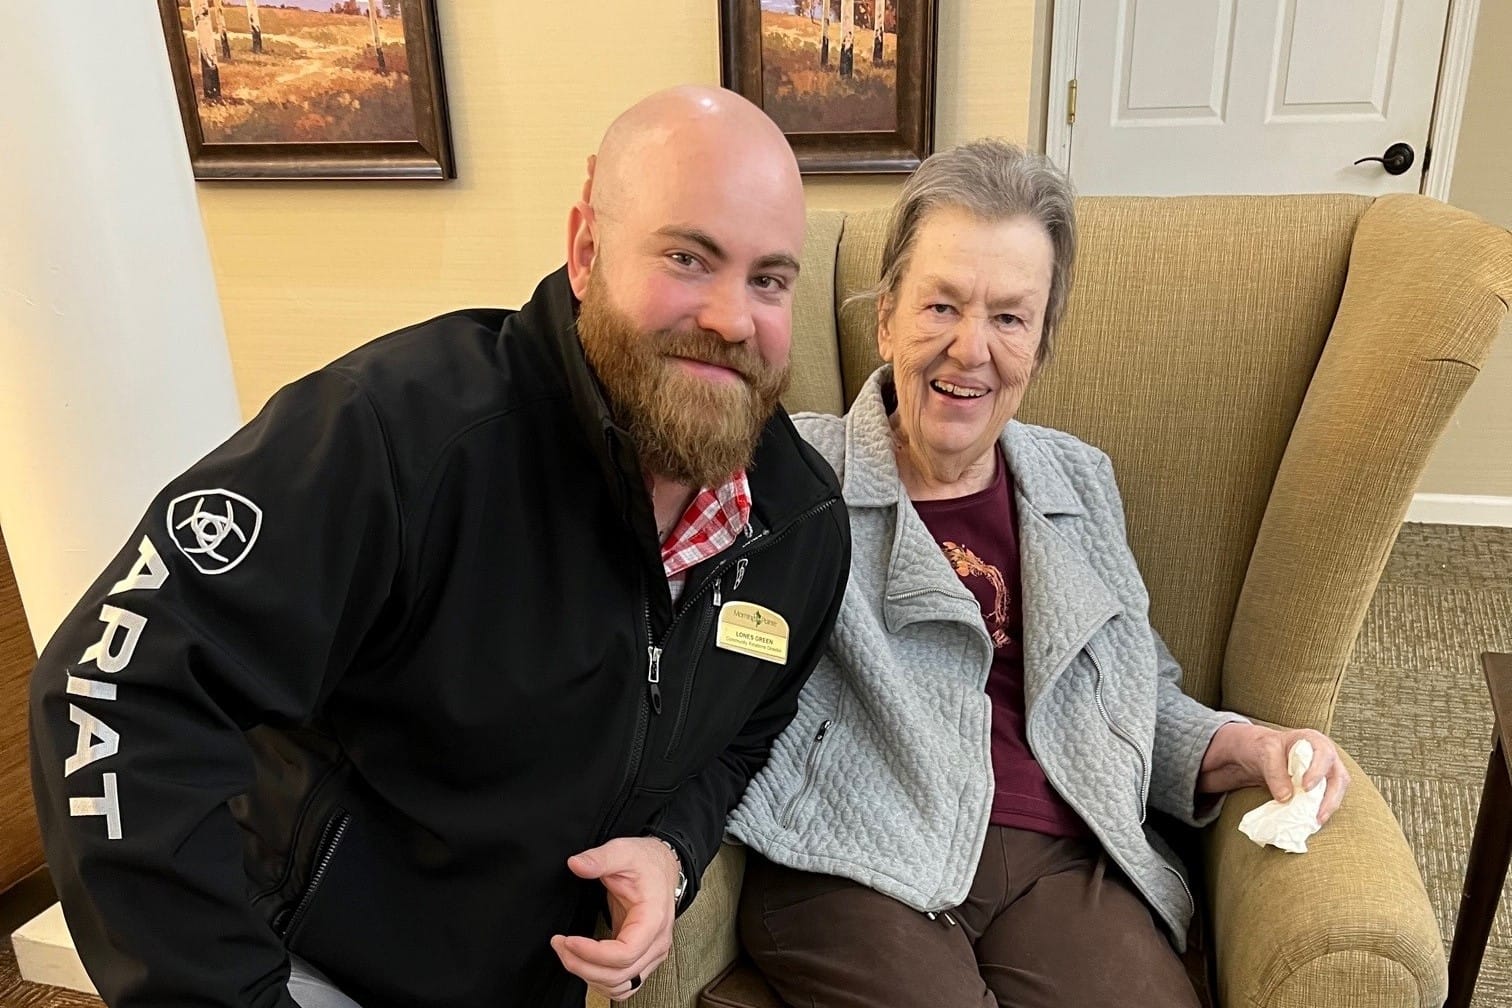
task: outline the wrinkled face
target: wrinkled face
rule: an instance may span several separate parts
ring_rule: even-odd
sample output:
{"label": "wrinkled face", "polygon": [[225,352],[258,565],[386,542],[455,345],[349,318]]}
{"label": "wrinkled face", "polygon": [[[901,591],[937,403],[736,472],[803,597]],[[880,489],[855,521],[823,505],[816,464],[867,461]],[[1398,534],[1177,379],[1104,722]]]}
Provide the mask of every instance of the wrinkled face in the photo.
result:
{"label": "wrinkled face", "polygon": [[662,157],[663,164],[598,215],[591,206],[578,210],[579,232],[571,254],[587,254],[587,270],[569,271],[584,307],[578,323],[586,355],[604,385],[619,421],[630,430],[645,466],[653,472],[699,486],[713,486],[748,464],[756,439],[786,386],[792,324],[791,311],[804,230],[802,192],[789,160],[742,158],[733,148],[727,153]]}
{"label": "wrinkled face", "polygon": [[957,207],[935,210],[920,225],[910,262],[896,289],[879,303],[878,341],[881,358],[893,364],[897,403],[895,418],[912,463],[939,478],[955,479],[967,466],[982,462],[1019,406],[1032,374],[1041,338],[1053,267],[1053,245],[1044,227],[1026,216],[988,223]]}

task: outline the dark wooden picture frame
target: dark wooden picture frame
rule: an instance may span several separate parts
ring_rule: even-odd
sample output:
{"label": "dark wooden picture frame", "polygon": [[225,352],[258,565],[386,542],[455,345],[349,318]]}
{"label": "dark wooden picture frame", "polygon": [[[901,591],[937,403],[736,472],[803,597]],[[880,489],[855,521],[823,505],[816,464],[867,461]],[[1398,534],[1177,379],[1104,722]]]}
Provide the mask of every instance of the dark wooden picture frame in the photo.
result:
{"label": "dark wooden picture frame", "polygon": [[[938,0],[884,0],[882,61],[873,63],[874,27],[860,24],[877,9],[878,0],[850,0],[862,17],[854,18],[850,51],[843,52],[832,14],[845,0],[792,0],[781,5],[794,13],[775,10],[775,0],[720,0],[721,83],[762,107],[783,129],[805,174],[910,172],[932,152],[935,75],[935,30]],[[861,107],[886,112],[881,121],[846,130],[833,120]],[[847,72],[856,83],[837,93],[840,76]],[[810,116],[800,108],[803,103],[813,103],[812,125],[800,121]],[[891,84],[870,75],[891,70]],[[826,87],[827,94],[814,96],[814,86]],[[886,111],[887,91],[892,91],[892,108]]]}
{"label": "dark wooden picture frame", "polygon": [[[246,5],[245,0],[158,0],[180,111],[196,179],[417,179],[445,180],[455,177],[435,0],[329,0],[325,10],[313,10],[312,0],[285,9],[275,0]],[[379,43],[351,44],[364,29],[325,29],[280,35],[269,28],[296,18],[357,18],[369,24]],[[207,71],[197,43],[200,37],[212,37],[215,54],[209,74],[216,87],[205,89]],[[380,23],[403,23],[402,44],[382,42]],[[194,20],[198,6],[214,20],[208,36],[199,34]],[[275,87],[303,79],[306,90],[300,97],[276,92]],[[206,119],[201,113],[240,117],[234,128]],[[281,59],[294,69],[272,75]],[[263,81],[269,98],[264,102],[255,81]],[[226,136],[207,136],[207,122]],[[370,15],[368,4],[378,4],[379,15]],[[362,135],[380,128],[391,135]],[[234,76],[239,69],[247,72],[240,84]]]}

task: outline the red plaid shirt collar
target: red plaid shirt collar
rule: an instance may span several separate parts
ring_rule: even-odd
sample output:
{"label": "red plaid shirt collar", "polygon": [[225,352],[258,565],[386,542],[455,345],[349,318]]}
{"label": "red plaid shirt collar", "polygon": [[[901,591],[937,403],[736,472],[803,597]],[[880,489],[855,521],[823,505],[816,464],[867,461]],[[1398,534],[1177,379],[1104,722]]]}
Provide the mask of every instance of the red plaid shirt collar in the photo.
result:
{"label": "red plaid shirt collar", "polygon": [[680,597],[688,569],[728,548],[749,525],[751,504],[748,480],[744,470],[739,470],[717,489],[700,489],[661,546],[661,554],[665,572],[674,602]]}

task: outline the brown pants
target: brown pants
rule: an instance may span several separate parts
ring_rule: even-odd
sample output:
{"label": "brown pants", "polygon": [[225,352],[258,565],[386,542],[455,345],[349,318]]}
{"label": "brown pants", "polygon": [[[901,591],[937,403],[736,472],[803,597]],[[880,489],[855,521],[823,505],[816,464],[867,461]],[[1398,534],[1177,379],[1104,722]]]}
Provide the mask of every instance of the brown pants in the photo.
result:
{"label": "brown pants", "polygon": [[1199,1003],[1179,958],[1142,898],[1094,840],[1067,840],[1011,828],[991,827],[966,903],[934,919],[849,879],[786,869],[750,851],[739,916],[741,939],[760,970],[785,1002],[797,1008],[1075,1008],[1108,1005],[1130,1008],[1195,1008]]}

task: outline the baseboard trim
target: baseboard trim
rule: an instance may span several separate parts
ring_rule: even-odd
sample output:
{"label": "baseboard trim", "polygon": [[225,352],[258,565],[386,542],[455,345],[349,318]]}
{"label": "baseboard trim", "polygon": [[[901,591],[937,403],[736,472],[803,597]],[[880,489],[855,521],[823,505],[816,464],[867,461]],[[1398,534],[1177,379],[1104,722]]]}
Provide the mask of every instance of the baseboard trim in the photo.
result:
{"label": "baseboard trim", "polygon": [[1411,523],[1479,525],[1512,527],[1512,497],[1422,493],[1414,495],[1405,520]]}
{"label": "baseboard trim", "polygon": [[98,994],[76,951],[59,903],[54,903],[10,935],[20,977],[31,983],[44,984],[89,994]]}

